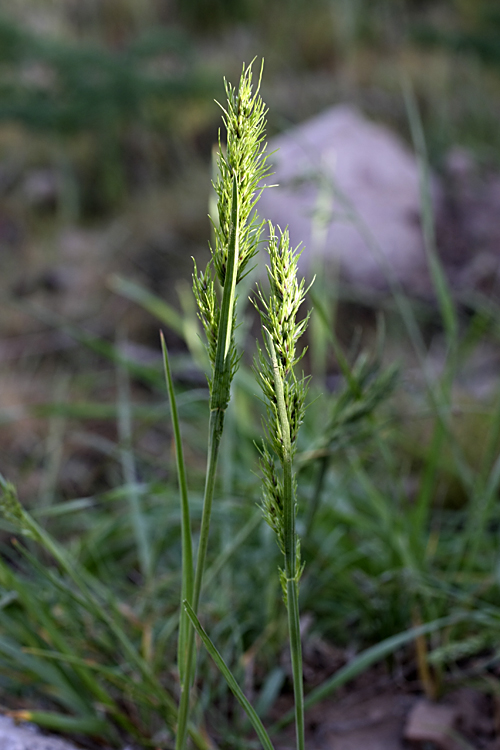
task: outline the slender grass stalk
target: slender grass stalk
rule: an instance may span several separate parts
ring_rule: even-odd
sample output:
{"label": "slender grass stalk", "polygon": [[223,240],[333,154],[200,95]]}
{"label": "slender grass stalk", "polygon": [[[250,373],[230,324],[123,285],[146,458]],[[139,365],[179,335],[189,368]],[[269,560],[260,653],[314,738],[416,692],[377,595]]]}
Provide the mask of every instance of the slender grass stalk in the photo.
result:
{"label": "slender grass stalk", "polygon": [[[293,468],[293,459],[298,431],[304,415],[308,378],[297,379],[294,368],[305,352],[296,355],[296,346],[307,325],[309,316],[298,323],[297,314],[307,292],[303,280],[297,282],[297,266],[299,253],[290,249],[287,230],[278,235],[270,224],[269,256],[270,263],[267,269],[270,286],[269,297],[259,288],[256,306],[260,313],[264,336],[264,352],[259,346],[255,366],[256,373],[263,393],[267,411],[266,438],[261,449],[261,468],[264,478],[263,509],[266,520],[276,533],[279,545],[284,557],[284,569],[279,572],[287,611],[294,691],[297,749],[304,750],[304,703],[299,611],[299,582],[303,567],[300,558],[300,545],[297,535],[295,522],[297,510],[295,478]],[[275,470],[275,455],[281,465],[281,475]]]}
{"label": "slender grass stalk", "polygon": [[432,199],[430,170],[423,127],[414,91],[408,79],[403,79],[403,92],[412,138],[416,153],[419,172],[419,181],[424,244],[430,273],[440,310],[447,341],[452,361],[457,352],[459,329],[457,311],[445,273],[437,251],[435,223]]}
{"label": "slender grass stalk", "polygon": [[[199,272],[195,264],[193,279],[193,290],[198,306],[198,313],[207,338],[207,349],[213,373],[209,380],[210,394],[210,412],[207,465],[202,516],[192,596],[188,602],[196,616],[198,611],[207,551],[220,445],[223,431],[225,414],[230,398],[231,383],[239,363],[234,338],[236,314],[236,286],[246,274],[249,262],[256,254],[263,224],[259,223],[254,209],[262,191],[262,181],[268,174],[264,143],[266,108],[259,95],[260,78],[256,93],[252,92],[252,64],[243,68],[238,90],[225,81],[227,108],[222,108],[227,134],[227,146],[223,149],[219,133],[218,175],[214,183],[217,198],[218,221],[212,220],[215,241],[211,247],[212,258],[205,271]],[[189,714],[190,690],[193,683],[195,666],[194,629],[190,626],[187,638],[184,674],[179,682],[181,691],[176,742],[176,750],[183,750],[186,740]],[[219,301],[216,291],[216,279],[222,288],[222,300]]]}
{"label": "slender grass stalk", "polygon": [[299,610],[299,581],[301,572],[300,551],[295,526],[296,506],[293,483],[292,449],[290,435],[290,427],[287,414],[283,383],[272,339],[268,334],[268,342],[273,368],[276,399],[281,429],[281,436],[283,447],[282,459],[283,479],[283,537],[285,564],[284,570],[286,587],[285,598],[287,606],[294,693],[296,724],[297,746],[299,750],[303,750],[305,746],[304,727],[304,702]]}

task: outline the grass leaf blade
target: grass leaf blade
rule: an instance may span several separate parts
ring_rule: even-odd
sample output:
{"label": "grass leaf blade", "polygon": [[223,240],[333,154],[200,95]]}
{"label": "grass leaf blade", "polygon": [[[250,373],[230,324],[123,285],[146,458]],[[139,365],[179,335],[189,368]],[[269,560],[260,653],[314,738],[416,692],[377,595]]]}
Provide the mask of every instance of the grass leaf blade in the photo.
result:
{"label": "grass leaf blade", "polygon": [[214,661],[224,677],[233,694],[245,711],[265,750],[273,750],[273,745],[267,732],[258,715],[251,705],[238,684],[232,673],[224,661],[221,655],[202,626],[192,608],[187,601],[184,601],[184,608],[192,624],[203,643],[209,654]]}
{"label": "grass leaf blade", "polygon": [[[163,333],[160,332],[166,382],[169,396],[176,451],[177,468],[181,505],[182,560],[182,578],[181,603],[185,599],[192,602],[194,576],[191,525],[187,481],[178,413],[174,387],[172,379],[167,348]],[[187,648],[188,642],[188,622],[183,607],[181,607],[179,628],[178,655],[178,665],[181,684],[185,682],[186,674]]]}

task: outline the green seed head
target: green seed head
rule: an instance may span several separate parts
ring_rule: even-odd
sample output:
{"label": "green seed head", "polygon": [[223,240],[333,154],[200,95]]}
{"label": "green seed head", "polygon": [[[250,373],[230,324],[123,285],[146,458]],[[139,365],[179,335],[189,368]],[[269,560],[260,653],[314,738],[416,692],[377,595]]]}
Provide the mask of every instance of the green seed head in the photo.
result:
{"label": "green seed head", "polygon": [[[304,415],[308,381],[304,376],[297,378],[294,369],[306,351],[297,353],[298,340],[307,326],[308,316],[302,321],[297,321],[297,315],[307,292],[304,280],[297,279],[299,251],[290,249],[288,231],[275,230],[270,223],[268,277],[270,289],[267,295],[260,286],[254,303],[260,314],[264,337],[264,349],[258,345],[254,369],[263,394],[267,417],[264,424],[267,439],[260,451],[261,457],[260,466],[263,477],[263,496],[262,505],[265,519],[277,535],[278,544],[286,559],[290,549],[290,539],[294,550],[293,570],[286,574],[282,569],[280,576],[285,603],[287,599],[287,582],[292,579],[297,585],[303,568],[300,558],[300,546],[294,530],[295,516],[297,511],[295,478],[291,469],[299,428]],[[275,456],[280,463],[279,474],[275,467]]]}
{"label": "green seed head", "polygon": [[198,314],[205,332],[213,376],[209,381],[212,395],[220,331],[230,331],[226,351],[230,354],[226,359],[230,382],[238,366],[239,359],[234,342],[234,331],[236,324],[236,306],[225,316],[216,287],[216,277],[223,290],[226,285],[228,268],[235,269],[227,287],[239,283],[248,271],[248,264],[257,251],[262,225],[257,216],[255,207],[263,189],[262,182],[269,173],[264,141],[266,108],[259,95],[260,77],[255,92],[252,83],[252,64],[243,68],[238,88],[225,81],[227,100],[226,108],[221,106],[227,135],[227,144],[223,146],[219,135],[219,151],[216,158],[218,174],[213,184],[217,197],[217,221],[211,217],[215,240],[214,245],[210,247],[212,258],[205,272],[199,272],[195,264],[193,279],[193,290],[198,306]]}
{"label": "green seed head", "polygon": [[244,65],[238,88],[225,81],[225,87],[227,98],[227,107],[222,107],[227,137],[226,148],[223,147],[219,132],[219,152],[217,156],[218,176],[213,184],[217,195],[218,222],[213,222],[216,243],[212,253],[215,267],[220,283],[224,287],[227,264],[227,250],[231,227],[231,201],[233,175],[237,178],[240,218],[240,223],[237,283],[244,277],[250,259],[256,254],[262,228],[255,211],[255,207],[263,189],[262,181],[269,175],[264,141],[267,109],[259,94],[260,77],[254,93],[253,89],[251,63],[247,68]]}

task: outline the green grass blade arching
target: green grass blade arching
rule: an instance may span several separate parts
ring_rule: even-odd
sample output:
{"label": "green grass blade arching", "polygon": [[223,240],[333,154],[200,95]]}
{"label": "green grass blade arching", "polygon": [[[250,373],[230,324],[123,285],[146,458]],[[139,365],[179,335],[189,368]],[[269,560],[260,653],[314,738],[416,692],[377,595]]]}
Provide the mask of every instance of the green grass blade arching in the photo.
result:
{"label": "green grass blade arching", "polygon": [[123,297],[138,304],[178,335],[182,338],[183,336],[184,327],[182,315],[174,308],[150,291],[131,281],[114,274],[109,278],[108,285],[111,290]]}
{"label": "green grass blade arching", "polygon": [[[187,481],[176,398],[172,379],[167,348],[163,333],[160,333],[166,381],[168,390],[175,444],[178,479],[181,504],[182,563],[181,603],[186,599],[191,602],[193,595],[194,572],[193,563],[192,538]],[[178,666],[181,685],[185,684],[186,672],[189,622],[181,605],[179,629],[178,652]]]}
{"label": "green grass blade arching", "polygon": [[105,718],[95,717],[75,717],[48,711],[18,710],[7,712],[7,715],[13,718],[17,721],[32,722],[46,729],[63,733],[68,733],[92,735],[103,737],[109,736],[109,727]]}
{"label": "green grass blade arching", "polygon": [[[173,307],[149,290],[132,281],[123,278],[117,274],[113,274],[108,281],[109,288],[124,298],[136,303],[184,340],[196,364],[202,369],[206,369],[206,353],[199,336],[198,326],[193,325],[193,322],[188,315],[180,313]],[[178,292],[181,304],[183,307],[184,295],[178,286]]]}
{"label": "green grass blade arching", "polygon": [[274,750],[271,740],[258,715],[249,702],[237,682],[221,655],[202,626],[189,603],[185,600],[184,607],[192,624],[203,643],[209,654],[226,680],[229,687],[247,715],[261,742],[262,746],[265,750]]}

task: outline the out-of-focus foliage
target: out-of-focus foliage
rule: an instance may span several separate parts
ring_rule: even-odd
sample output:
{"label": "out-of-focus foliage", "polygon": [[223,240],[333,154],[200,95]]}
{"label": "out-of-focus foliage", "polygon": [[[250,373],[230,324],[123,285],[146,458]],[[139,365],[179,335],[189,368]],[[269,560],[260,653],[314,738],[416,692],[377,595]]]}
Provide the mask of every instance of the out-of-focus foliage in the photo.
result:
{"label": "out-of-focus foliage", "polygon": [[449,28],[432,24],[423,24],[415,29],[414,34],[417,40],[430,45],[438,45],[451,51],[475,55],[478,59],[487,64],[500,66],[500,5],[494,0],[479,0],[475,2],[455,2],[458,12],[455,19],[455,23]]}
{"label": "out-of-focus foliage", "polygon": [[[142,165],[154,165],[155,171],[169,171],[172,162],[170,143],[177,133],[176,112],[189,104],[210,99],[215,86],[196,64],[193,45],[188,34],[172,26],[160,24],[146,26],[120,45],[108,45],[102,42],[79,41],[71,31],[66,36],[41,33],[4,15],[0,15],[0,125],[18,124],[38,136],[46,151],[40,161],[47,162],[56,169],[65,173],[64,181],[72,185],[63,191],[75,195],[71,215],[76,216],[84,210],[93,212],[114,207],[128,194],[130,183],[136,181],[136,176],[129,174],[135,151],[140,151],[139,160]],[[148,143],[149,152],[144,154],[144,143]]]}
{"label": "out-of-focus foliage", "polygon": [[34,129],[70,134],[89,128],[109,128],[138,116],[143,116],[152,102],[163,99],[176,100],[206,92],[207,88],[193,68],[191,44],[185,34],[164,27],[151,30],[133,41],[124,50],[112,51],[101,46],[54,40],[32,32],[0,16],[0,121],[14,120]]}

